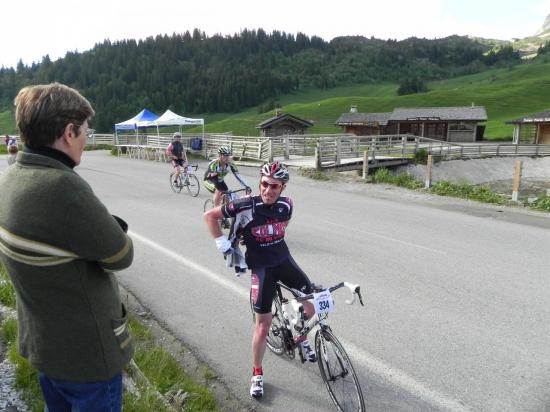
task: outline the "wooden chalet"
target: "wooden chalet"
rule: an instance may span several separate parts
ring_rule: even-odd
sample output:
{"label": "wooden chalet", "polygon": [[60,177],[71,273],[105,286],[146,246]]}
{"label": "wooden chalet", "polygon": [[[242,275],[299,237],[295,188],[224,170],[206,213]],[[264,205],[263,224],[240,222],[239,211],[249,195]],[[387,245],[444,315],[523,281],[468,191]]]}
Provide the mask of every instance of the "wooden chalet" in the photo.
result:
{"label": "wooden chalet", "polygon": [[270,118],[257,125],[256,128],[260,129],[261,136],[266,137],[271,137],[285,135],[291,135],[306,134],[308,128],[313,126],[313,123],[290,114],[283,114],[279,111],[277,111],[276,116]]}
{"label": "wooden chalet", "polygon": [[550,110],[534,114],[517,119],[505,122],[507,124],[514,124],[513,140],[515,144],[522,142],[538,144],[550,144]]}
{"label": "wooden chalet", "polygon": [[480,106],[458,107],[397,108],[387,113],[359,113],[353,105],[350,112],[342,114],[335,124],[343,128],[345,133],[352,133],[356,135],[378,135],[409,134],[439,140],[453,142],[471,142],[482,139],[485,126],[478,123],[487,121],[487,115],[484,107]]}

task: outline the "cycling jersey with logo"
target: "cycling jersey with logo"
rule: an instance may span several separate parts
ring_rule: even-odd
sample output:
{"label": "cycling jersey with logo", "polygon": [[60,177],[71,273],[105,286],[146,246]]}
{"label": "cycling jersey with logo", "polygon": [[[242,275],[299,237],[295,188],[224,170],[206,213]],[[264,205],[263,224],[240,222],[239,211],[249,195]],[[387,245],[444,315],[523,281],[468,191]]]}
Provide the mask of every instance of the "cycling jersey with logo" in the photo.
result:
{"label": "cycling jersey with logo", "polygon": [[[211,161],[207,167],[205,172],[204,179],[206,180],[212,179],[216,179],[219,181],[223,181],[224,178],[230,171],[235,174],[238,173],[238,168],[233,162],[229,162],[222,166],[219,159],[214,159],[216,160]],[[215,176],[211,176],[211,174],[218,174]]]}
{"label": "cycling jersey with logo", "polygon": [[241,213],[245,214],[247,223],[238,230],[243,239],[246,247],[245,257],[247,265],[252,268],[269,267],[277,266],[291,255],[284,240],[285,231],[292,214],[292,200],[287,197],[281,197],[272,205],[264,204],[260,196],[239,198],[222,207],[223,214],[226,218],[235,217]]}

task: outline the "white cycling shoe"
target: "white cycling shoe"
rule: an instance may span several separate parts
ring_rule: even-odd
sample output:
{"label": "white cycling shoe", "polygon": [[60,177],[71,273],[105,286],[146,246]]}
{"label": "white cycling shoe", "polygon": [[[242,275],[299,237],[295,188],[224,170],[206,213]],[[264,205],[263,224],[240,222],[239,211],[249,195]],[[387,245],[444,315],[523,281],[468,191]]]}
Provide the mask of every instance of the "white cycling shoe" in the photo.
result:
{"label": "white cycling shoe", "polygon": [[261,398],[263,395],[263,375],[253,375],[251,379],[250,396],[254,398]]}
{"label": "white cycling shoe", "polygon": [[312,349],[310,345],[308,340],[305,341],[301,343],[303,353],[307,361],[314,363],[317,359],[315,351]]}

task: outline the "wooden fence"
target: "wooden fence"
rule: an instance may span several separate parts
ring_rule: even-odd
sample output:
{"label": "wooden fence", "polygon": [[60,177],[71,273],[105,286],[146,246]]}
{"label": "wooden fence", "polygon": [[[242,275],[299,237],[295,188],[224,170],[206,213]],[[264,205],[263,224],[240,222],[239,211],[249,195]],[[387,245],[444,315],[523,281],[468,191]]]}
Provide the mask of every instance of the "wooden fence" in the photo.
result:
{"label": "wooden fence", "polygon": [[[276,158],[287,160],[293,157],[316,157],[316,163],[320,168],[336,167],[348,162],[362,159],[365,151],[367,151],[371,160],[383,158],[406,159],[413,158],[418,151],[423,150],[430,155],[446,158],[473,158],[497,156],[550,156],[550,145],[478,142],[468,143],[447,142],[409,135],[356,136],[349,134],[331,135],[327,134],[307,135],[289,135],[274,137],[235,136],[231,134],[208,134],[202,135],[182,133],[182,144],[190,152],[192,139],[200,138],[202,142],[201,154],[206,158],[216,158],[218,148],[224,146],[232,149],[234,158],[261,161],[271,161]],[[88,145],[112,145],[118,148],[119,154],[126,154],[131,157],[167,161],[165,152],[172,139],[172,134],[150,135],[120,134],[116,137],[110,134],[95,134],[88,139]]]}

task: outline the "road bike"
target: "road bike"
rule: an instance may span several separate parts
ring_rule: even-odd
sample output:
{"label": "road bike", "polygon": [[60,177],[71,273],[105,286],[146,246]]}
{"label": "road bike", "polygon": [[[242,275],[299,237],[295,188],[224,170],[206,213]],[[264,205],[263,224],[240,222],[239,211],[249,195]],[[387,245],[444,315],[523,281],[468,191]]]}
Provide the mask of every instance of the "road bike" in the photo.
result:
{"label": "road bike", "polygon": [[[315,350],[320,373],[332,400],[339,410],[344,412],[353,411],[365,411],[364,399],[360,384],[351,362],[343,346],[337,338],[327,322],[328,315],[333,309],[332,292],[343,287],[347,288],[352,294],[352,299],[344,301],[349,305],[353,304],[357,295],[360,303],[364,306],[361,295],[359,285],[343,282],[328,288],[313,285],[313,293],[306,294],[277,282],[276,293],[272,307],[272,323],[267,338],[267,346],[274,354],[294,359],[297,348],[302,363],[306,362],[306,357],[300,344],[315,327],[320,326],[315,335]],[[302,302],[311,300],[317,313],[308,320],[305,319]],[[283,294],[283,289],[289,292],[292,296],[289,301]],[[254,322],[255,320],[251,292],[250,302]]]}
{"label": "road bike", "polygon": [[[222,206],[233,200],[239,197],[236,193],[246,192],[247,188],[244,188],[235,190],[222,192]],[[220,219],[220,226],[222,230],[230,230],[232,223],[232,219],[223,217],[225,218]],[[212,198],[210,198],[205,201],[203,210],[205,212],[214,207],[214,203]]]}
{"label": "road bike", "polygon": [[198,196],[200,190],[200,186],[198,178],[192,172],[198,170],[198,165],[189,165],[181,170],[178,177],[175,178],[176,173],[174,170],[169,177],[170,181],[170,185],[172,189],[175,193],[180,193],[183,188],[185,187],[190,195],[194,197]]}

